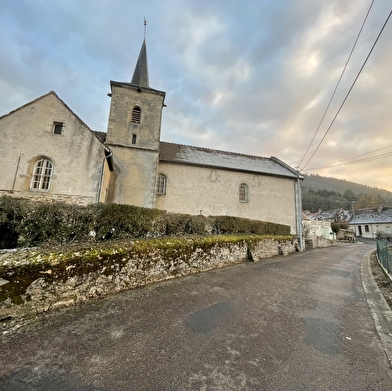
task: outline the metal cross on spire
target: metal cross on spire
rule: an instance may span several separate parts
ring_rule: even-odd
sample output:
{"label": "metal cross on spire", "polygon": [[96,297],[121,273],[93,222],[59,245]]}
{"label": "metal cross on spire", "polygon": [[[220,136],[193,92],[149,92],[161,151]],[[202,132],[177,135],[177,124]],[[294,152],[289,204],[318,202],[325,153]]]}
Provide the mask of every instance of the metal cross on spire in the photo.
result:
{"label": "metal cross on spire", "polygon": [[146,37],[146,27],[147,23],[145,17],[144,18],[144,41]]}

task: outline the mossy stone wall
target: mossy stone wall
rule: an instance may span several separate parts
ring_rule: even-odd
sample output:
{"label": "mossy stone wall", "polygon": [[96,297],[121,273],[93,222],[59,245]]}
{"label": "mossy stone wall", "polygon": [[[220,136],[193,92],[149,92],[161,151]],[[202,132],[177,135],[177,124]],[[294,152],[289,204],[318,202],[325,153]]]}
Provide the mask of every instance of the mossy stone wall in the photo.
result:
{"label": "mossy stone wall", "polygon": [[284,255],[296,251],[298,246],[297,239],[291,236],[212,236],[203,238],[170,238],[147,240],[138,240],[100,248],[94,247],[65,252],[22,249],[0,252],[0,322],[43,312],[53,308],[80,303],[124,290],[138,287],[164,280],[230,265],[245,261],[256,261],[277,255]]}

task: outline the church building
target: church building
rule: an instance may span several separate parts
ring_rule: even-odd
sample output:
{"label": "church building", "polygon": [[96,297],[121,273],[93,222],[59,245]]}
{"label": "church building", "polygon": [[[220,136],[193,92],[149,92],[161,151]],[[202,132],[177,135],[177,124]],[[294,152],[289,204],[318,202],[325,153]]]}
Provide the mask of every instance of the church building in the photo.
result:
{"label": "church building", "polygon": [[3,148],[0,157],[0,163],[3,168],[0,177],[0,194],[37,200],[55,200],[78,204],[85,204],[97,202],[127,204],[195,215],[228,215],[289,225],[293,234],[299,232],[298,218],[301,214],[299,195],[300,178],[295,170],[275,157],[261,157],[160,141],[162,111],[165,106],[165,92],[149,87],[146,44],[143,42],[131,82],[111,81],[111,102],[107,132],[94,132],[52,91],[0,117],[0,135]]}

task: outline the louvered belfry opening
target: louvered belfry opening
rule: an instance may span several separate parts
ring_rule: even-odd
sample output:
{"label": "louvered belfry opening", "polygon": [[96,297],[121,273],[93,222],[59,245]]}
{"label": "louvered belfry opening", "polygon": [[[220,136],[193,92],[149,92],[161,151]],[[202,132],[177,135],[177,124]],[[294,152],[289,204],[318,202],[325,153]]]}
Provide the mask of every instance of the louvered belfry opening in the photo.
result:
{"label": "louvered belfry opening", "polygon": [[138,107],[134,107],[133,111],[132,112],[132,123],[136,123],[140,124],[141,122],[141,109]]}

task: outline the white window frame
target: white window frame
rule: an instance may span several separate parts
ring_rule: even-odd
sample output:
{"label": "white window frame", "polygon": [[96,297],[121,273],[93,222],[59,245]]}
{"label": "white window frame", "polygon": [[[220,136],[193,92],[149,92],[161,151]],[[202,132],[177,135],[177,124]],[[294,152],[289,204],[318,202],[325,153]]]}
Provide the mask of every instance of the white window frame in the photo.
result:
{"label": "white window frame", "polygon": [[248,185],[244,183],[241,183],[239,187],[239,202],[241,203],[245,203],[249,202],[249,198]]}
{"label": "white window frame", "polygon": [[45,158],[40,158],[35,162],[34,166],[30,185],[30,189],[33,190],[49,191],[51,183],[53,172],[53,163],[49,159]]}
{"label": "white window frame", "polygon": [[165,175],[163,174],[159,174],[157,178],[156,185],[156,194],[159,195],[166,195],[166,189],[167,179]]}

